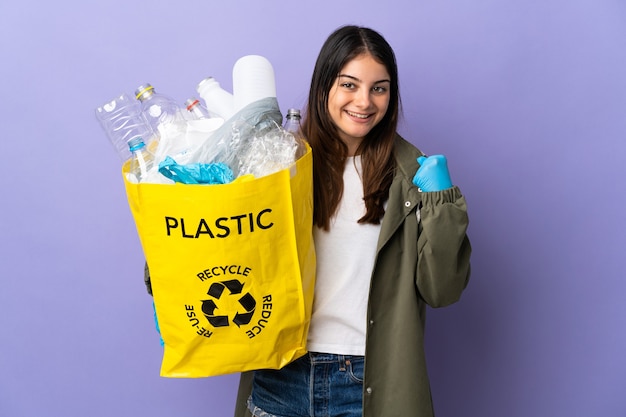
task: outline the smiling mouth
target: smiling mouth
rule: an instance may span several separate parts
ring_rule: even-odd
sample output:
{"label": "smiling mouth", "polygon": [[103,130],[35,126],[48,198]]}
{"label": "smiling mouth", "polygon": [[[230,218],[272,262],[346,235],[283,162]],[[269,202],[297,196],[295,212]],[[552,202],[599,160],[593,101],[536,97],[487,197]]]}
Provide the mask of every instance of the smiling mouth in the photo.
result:
{"label": "smiling mouth", "polygon": [[366,119],[370,117],[371,116],[370,114],[366,114],[354,113],[346,110],[346,112],[349,116],[354,117],[360,119]]}

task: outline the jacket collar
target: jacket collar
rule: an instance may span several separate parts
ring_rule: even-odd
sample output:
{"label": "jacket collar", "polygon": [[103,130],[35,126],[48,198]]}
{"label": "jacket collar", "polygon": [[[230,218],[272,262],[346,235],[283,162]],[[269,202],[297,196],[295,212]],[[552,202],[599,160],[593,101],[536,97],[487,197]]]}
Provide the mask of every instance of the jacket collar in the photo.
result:
{"label": "jacket collar", "polygon": [[409,214],[414,213],[419,207],[421,200],[421,194],[416,186],[412,183],[412,179],[419,166],[417,159],[422,153],[398,135],[396,136],[395,151],[396,165],[394,178],[390,187],[388,203],[385,214],[383,218],[377,248],[378,252],[383,247],[401,225]]}

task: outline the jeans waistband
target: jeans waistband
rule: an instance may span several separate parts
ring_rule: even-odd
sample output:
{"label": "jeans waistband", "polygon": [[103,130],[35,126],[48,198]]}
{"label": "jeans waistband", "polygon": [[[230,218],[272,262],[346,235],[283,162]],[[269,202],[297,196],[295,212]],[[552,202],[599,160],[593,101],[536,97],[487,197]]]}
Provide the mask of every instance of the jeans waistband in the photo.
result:
{"label": "jeans waistband", "polygon": [[326,353],[309,352],[306,356],[311,364],[332,363],[339,363],[343,364],[347,361],[355,359],[362,359],[364,356],[334,354]]}

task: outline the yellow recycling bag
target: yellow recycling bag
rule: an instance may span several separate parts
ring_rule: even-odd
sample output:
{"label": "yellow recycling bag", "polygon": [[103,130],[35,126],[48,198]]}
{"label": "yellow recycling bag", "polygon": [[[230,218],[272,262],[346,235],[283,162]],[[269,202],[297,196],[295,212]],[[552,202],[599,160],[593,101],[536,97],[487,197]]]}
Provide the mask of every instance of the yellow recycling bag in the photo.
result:
{"label": "yellow recycling bag", "polygon": [[311,313],[315,275],[315,255],[312,234],[313,193],[312,188],[312,155],[309,147],[307,153],[290,168],[260,178],[236,181],[222,185],[209,185],[129,183],[124,174],[127,196],[150,272],[155,305],[164,346],[161,377],[202,377],[260,369],[279,369],[304,354]]}

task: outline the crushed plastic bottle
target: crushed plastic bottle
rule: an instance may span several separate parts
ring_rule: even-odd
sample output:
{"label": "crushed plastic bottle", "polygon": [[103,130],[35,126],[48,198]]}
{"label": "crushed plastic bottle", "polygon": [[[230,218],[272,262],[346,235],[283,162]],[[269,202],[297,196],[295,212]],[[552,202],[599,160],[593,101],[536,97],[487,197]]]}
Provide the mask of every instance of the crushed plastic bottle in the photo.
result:
{"label": "crushed plastic bottle", "polygon": [[124,93],[116,97],[110,101],[96,108],[95,113],[98,120],[107,137],[113,146],[122,161],[128,160],[131,156],[128,144],[129,140],[137,136],[144,138],[148,143],[154,138],[156,133],[148,123],[143,114],[140,103]]}
{"label": "crushed plastic bottle", "polygon": [[182,118],[181,110],[176,101],[168,96],[156,92],[154,88],[151,84],[145,84],[138,87],[134,95],[141,104],[143,114],[151,127],[155,132],[159,132],[159,125],[172,123]]}

